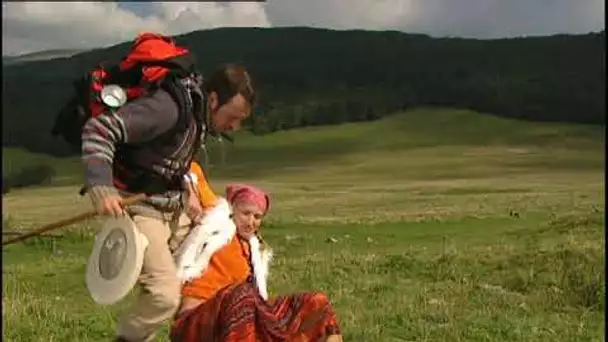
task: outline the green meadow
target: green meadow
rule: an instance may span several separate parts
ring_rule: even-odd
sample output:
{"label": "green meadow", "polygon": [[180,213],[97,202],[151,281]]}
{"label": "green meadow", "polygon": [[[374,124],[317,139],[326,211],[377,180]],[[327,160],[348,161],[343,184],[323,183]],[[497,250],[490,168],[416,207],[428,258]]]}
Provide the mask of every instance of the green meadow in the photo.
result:
{"label": "green meadow", "polygon": [[[605,261],[604,126],[598,126],[518,121],[462,110],[423,107],[375,121],[283,131],[264,136],[236,133],[234,144],[209,143],[207,174],[215,191],[222,195],[227,182],[249,182],[268,190],[272,199],[271,210],[261,231],[276,253],[269,280],[271,295],[313,290],[325,291],[335,305],[346,341],[604,341]],[[96,305],[85,290],[84,271],[99,221],[93,220],[55,231],[60,237],[40,237],[3,248],[3,339],[7,341],[110,341],[114,336],[116,320],[132,300],[132,295],[117,305],[106,307]],[[31,229],[91,209],[89,200],[78,195],[81,173],[79,159],[58,159],[5,148],[3,158],[3,172],[43,161],[53,166],[59,175],[50,187],[16,189],[3,196],[3,230]]]}

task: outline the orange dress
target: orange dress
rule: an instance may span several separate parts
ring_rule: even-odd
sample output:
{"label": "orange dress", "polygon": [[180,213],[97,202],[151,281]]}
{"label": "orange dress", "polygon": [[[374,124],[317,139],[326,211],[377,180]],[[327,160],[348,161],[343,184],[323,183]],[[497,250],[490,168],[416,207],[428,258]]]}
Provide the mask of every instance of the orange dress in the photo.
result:
{"label": "orange dress", "polygon": [[[245,281],[249,274],[249,267],[248,263],[249,253],[249,248],[247,242],[240,239],[235,235],[231,242],[218,250],[211,258],[208,266],[205,272],[199,277],[188,283],[183,286],[182,291],[183,296],[193,297],[204,300],[208,300],[219,290],[228,285]],[[190,175],[194,183],[204,209],[214,206],[217,200],[216,196],[209,185],[202,169],[198,163],[192,162],[190,169]]]}
{"label": "orange dress", "polygon": [[229,285],[243,283],[250,274],[248,261],[249,257],[249,247],[247,242],[241,239],[235,234],[231,242],[218,250],[212,257],[207,268],[201,276],[185,284],[182,289],[182,296],[193,297],[206,301],[211,298],[221,289]]}
{"label": "orange dress", "polygon": [[192,162],[189,173],[191,178],[194,182],[195,187],[200,197],[203,208],[208,208],[214,206],[217,200],[216,196],[212,190],[202,169],[197,162]]}

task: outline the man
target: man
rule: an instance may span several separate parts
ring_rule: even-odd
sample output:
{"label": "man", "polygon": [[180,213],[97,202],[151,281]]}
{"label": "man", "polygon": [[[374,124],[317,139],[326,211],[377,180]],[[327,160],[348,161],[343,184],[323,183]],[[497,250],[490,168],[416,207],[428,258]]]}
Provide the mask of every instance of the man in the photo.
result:
{"label": "man", "polygon": [[[135,304],[119,323],[117,341],[151,341],[155,337],[157,329],[174,314],[180,303],[180,286],[168,241],[174,229],[200,220],[203,211],[198,197],[190,194],[195,192],[193,185],[184,180],[200,142],[200,136],[210,131],[220,133],[239,129],[242,121],[250,115],[256,97],[247,71],[240,65],[225,65],[210,76],[201,89],[205,100],[198,104],[193,93],[201,88],[193,78],[183,84],[190,90],[184,92],[191,111],[185,115],[180,113],[179,107],[167,91],[159,89],[149,95],[132,100],[115,112],[89,119],[83,128],[82,139],[83,160],[85,167],[85,183],[94,206],[99,214],[116,216],[129,214],[149,243],[145,251],[141,276],[139,280],[142,290]],[[122,198],[136,193],[147,193],[147,199],[125,210]]]}

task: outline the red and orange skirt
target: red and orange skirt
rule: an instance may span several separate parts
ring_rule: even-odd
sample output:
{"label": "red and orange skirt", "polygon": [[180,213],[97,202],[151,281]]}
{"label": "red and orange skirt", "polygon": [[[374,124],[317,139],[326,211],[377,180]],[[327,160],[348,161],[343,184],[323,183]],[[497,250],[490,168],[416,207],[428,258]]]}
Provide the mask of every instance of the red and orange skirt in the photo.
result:
{"label": "red and orange skirt", "polygon": [[253,284],[249,282],[226,287],[218,292],[214,297],[195,308],[176,316],[171,328],[171,342],[243,342],[300,341],[324,341],[329,335],[339,335],[340,331],[335,313],[326,296],[318,292],[301,293],[289,296],[282,296],[270,301],[264,301]]}

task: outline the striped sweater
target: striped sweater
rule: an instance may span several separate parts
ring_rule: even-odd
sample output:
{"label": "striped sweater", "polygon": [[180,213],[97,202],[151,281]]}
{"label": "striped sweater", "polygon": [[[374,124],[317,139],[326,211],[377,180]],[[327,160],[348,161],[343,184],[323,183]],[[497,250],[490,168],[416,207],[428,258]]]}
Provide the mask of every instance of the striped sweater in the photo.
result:
{"label": "striped sweater", "polygon": [[150,96],[139,98],[129,102],[114,113],[108,113],[88,120],[83,127],[82,138],[82,158],[85,168],[85,185],[89,190],[90,195],[94,203],[98,202],[104,197],[110,194],[118,194],[118,190],[113,185],[113,162],[117,148],[122,144],[136,144],[148,142],[172,128],[177,122],[179,114],[179,108],[169,93],[161,89]]}

